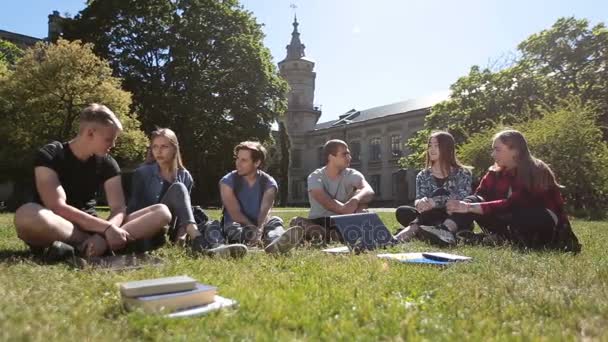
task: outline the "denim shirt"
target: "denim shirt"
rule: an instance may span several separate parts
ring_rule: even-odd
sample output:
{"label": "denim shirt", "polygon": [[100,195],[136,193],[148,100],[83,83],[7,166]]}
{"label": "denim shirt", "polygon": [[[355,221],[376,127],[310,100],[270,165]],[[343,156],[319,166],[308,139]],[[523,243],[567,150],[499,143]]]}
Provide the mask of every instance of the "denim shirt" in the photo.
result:
{"label": "denim shirt", "polygon": [[[127,211],[128,214],[149,206],[159,203],[161,199],[160,196],[163,184],[163,180],[158,163],[155,162],[142,165],[136,169],[132,177],[131,195],[128,202]],[[190,193],[193,185],[193,179],[189,172],[185,169],[178,169],[175,181],[183,183]]]}

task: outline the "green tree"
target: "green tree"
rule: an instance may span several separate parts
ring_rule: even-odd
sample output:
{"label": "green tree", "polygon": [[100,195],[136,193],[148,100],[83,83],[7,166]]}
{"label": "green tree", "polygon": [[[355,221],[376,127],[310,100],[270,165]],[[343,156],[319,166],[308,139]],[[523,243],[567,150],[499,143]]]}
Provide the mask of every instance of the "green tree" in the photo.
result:
{"label": "green tree", "polygon": [[511,125],[540,117],[542,113],[538,108],[555,109],[561,100],[569,96],[576,96],[585,104],[592,104],[599,114],[600,124],[605,126],[608,121],[608,71],[606,67],[608,63],[608,31],[602,23],[591,28],[586,19],[560,18],[551,28],[532,35],[518,46],[519,57],[508,67],[498,71],[473,66],[468,75],[458,79],[451,87],[451,98],[434,106],[425,121],[425,129],[408,141],[407,146],[414,153],[401,161],[403,166],[419,165],[419,159],[426,146],[426,138],[432,130],[442,129],[453,133],[458,144],[466,142],[470,136],[500,124]]}
{"label": "green tree", "polygon": [[24,55],[24,51],[12,43],[4,40],[0,39],[0,60],[8,65],[12,66]]}
{"label": "green tree", "polygon": [[112,61],[114,72],[124,79],[124,87],[134,94],[134,105],[138,108],[144,128],[149,130],[156,126],[170,126],[178,135],[187,167],[198,181],[193,196],[195,201],[205,201],[218,198],[217,180],[229,169],[233,168],[232,147],[240,141],[249,139],[270,142],[270,129],[278,114],[285,112],[287,84],[278,76],[268,49],[263,46],[263,34],[260,26],[250,12],[245,11],[236,0],[165,0],[127,1],[109,0],[105,1],[90,1],[87,7],[68,26],[65,36],[69,38],[79,38],[95,43],[97,53]]}
{"label": "green tree", "polygon": [[0,111],[3,124],[0,128],[0,135],[7,138],[7,143],[0,145],[0,158],[11,163],[2,163],[1,180],[10,180],[23,181],[31,176],[31,159],[36,149],[52,140],[65,141],[77,133],[78,116],[82,108],[91,103],[96,102],[105,104],[115,112],[123,124],[124,131],[119,138],[113,154],[122,163],[141,159],[147,143],[145,136],[139,128],[139,122],[136,115],[130,112],[131,98],[129,93],[121,89],[120,79],[112,76],[112,71],[107,62],[95,56],[92,50],[92,45],[60,40],[55,44],[38,43],[34,48],[28,50],[15,66],[15,70],[0,80],[0,97],[2,104]]}
{"label": "green tree", "polygon": [[[608,145],[602,138],[602,133],[597,123],[598,116],[597,109],[589,105],[583,105],[582,100],[576,97],[570,97],[566,100],[562,100],[556,110],[544,111],[542,117],[513,126],[525,135],[533,154],[550,165],[555,173],[559,183],[564,186],[562,192],[572,213],[597,218],[605,216],[608,204]],[[460,159],[474,167],[474,175],[479,179],[493,162],[490,154],[493,135],[505,127],[499,126],[485,131],[472,135],[468,142],[460,147],[458,152]]]}

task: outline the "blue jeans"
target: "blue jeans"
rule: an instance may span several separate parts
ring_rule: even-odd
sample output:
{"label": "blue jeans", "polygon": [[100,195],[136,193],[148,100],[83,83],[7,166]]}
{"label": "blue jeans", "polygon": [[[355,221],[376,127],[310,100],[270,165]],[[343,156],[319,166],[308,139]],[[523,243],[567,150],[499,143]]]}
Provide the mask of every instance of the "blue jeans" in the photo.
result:
{"label": "blue jeans", "polygon": [[[253,242],[257,236],[257,227],[253,226],[244,226],[239,223],[233,222],[234,223],[229,223],[224,226],[224,231],[226,238],[229,243],[242,243],[247,244]],[[285,232],[283,220],[280,217],[272,216],[263,227],[262,238],[262,242],[267,245],[279,237]]]}

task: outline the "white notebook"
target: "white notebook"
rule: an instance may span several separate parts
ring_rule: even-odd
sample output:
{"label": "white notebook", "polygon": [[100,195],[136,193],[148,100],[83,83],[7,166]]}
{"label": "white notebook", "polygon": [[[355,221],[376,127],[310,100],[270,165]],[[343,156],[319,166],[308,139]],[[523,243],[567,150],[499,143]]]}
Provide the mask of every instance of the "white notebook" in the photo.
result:
{"label": "white notebook", "polygon": [[224,308],[232,307],[236,305],[237,301],[216,295],[214,302],[201,306],[189,308],[171,313],[166,315],[166,317],[172,317],[170,318],[181,317],[190,317],[195,316],[204,315],[210,312]]}

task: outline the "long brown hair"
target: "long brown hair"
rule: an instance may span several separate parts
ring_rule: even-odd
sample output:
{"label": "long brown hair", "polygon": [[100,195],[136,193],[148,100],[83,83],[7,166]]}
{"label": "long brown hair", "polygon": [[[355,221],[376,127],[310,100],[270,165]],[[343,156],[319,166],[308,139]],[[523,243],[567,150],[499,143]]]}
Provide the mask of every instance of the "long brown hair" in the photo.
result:
{"label": "long brown hair", "polygon": [[[517,179],[529,190],[535,188],[544,191],[553,186],[561,188],[562,186],[557,182],[554,174],[550,167],[541,160],[533,157],[529,149],[528,144],[523,134],[516,130],[509,129],[499,132],[494,136],[493,141],[499,140],[510,149],[516,151],[515,161],[516,165]],[[501,169],[495,164],[492,169],[498,171]]]}
{"label": "long brown hair", "polygon": [[152,145],[155,138],[159,137],[163,137],[167,138],[175,149],[175,153],[173,159],[171,167],[171,172],[175,171],[179,169],[186,169],[183,165],[179,144],[177,137],[174,131],[168,128],[158,128],[152,132],[150,136],[150,142],[147,153],[146,159],[146,163],[156,162],[152,150]]}
{"label": "long brown hair", "polygon": [[432,138],[435,138],[439,146],[439,162],[443,175],[449,176],[451,172],[451,168],[466,168],[458,160],[455,153],[455,141],[453,137],[450,133],[443,131],[436,131],[431,134],[428,139],[426,157],[426,168],[431,168],[433,164],[428,151],[428,146],[430,146]]}

